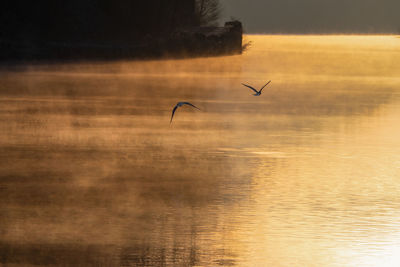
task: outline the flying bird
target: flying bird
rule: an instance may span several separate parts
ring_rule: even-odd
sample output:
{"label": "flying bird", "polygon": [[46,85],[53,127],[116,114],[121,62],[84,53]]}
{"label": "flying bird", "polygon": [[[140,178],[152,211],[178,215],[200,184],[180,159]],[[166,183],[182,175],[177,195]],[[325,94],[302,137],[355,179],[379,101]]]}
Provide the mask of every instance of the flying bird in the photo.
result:
{"label": "flying bird", "polygon": [[267,83],[258,91],[254,88],[253,87],[242,83],[242,85],[243,85],[251,89],[255,92],[254,96],[258,96],[261,95],[263,88],[271,82],[270,80],[268,83]]}
{"label": "flying bird", "polygon": [[174,108],[173,107],[172,114],[170,122],[171,124],[174,114],[178,107],[181,107],[183,105],[188,105],[200,110],[199,108],[188,102],[178,102]]}

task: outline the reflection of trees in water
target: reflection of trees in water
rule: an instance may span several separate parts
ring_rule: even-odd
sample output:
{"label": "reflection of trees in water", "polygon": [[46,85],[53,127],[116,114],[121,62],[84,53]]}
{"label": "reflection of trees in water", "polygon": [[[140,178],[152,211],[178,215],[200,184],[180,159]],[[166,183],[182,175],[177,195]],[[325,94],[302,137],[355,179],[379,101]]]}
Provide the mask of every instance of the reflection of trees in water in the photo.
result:
{"label": "reflection of trees in water", "polygon": [[[0,181],[0,189],[5,185],[0,196],[2,210],[8,214],[7,219],[0,221],[0,226],[9,237],[20,240],[19,236],[24,235],[23,244],[10,242],[2,238],[0,245],[0,263],[9,263],[74,266],[81,265],[112,266],[193,266],[205,261],[201,257],[212,255],[217,253],[198,240],[215,230],[210,226],[215,225],[216,213],[210,213],[210,206],[214,206],[217,199],[222,197],[223,170],[230,164],[222,159],[217,161],[217,165],[206,169],[204,159],[197,159],[178,154],[174,159],[169,158],[168,148],[164,149],[147,147],[152,153],[142,153],[141,159],[136,157],[136,149],[132,154],[116,150],[108,151],[91,148],[87,150],[53,146],[49,149],[34,148],[26,149],[0,148],[3,155],[7,154],[9,159],[18,166],[27,166],[19,169],[3,160],[0,166],[3,170]],[[187,170],[182,173],[167,167],[172,160],[177,162],[177,170],[186,165]],[[84,179],[90,179],[89,185],[82,187],[73,184],[80,183]],[[53,166],[53,171],[43,172],[41,166]],[[41,231],[52,234],[41,237],[36,234]],[[147,162],[152,162],[158,165],[159,169],[150,166]],[[23,229],[13,234],[14,227]]]}
{"label": "reflection of trees in water", "polygon": [[198,234],[196,231],[196,226],[192,224],[190,233],[181,227],[175,227],[175,231],[168,233],[168,229],[160,228],[159,231],[160,238],[158,240],[154,240],[154,244],[149,244],[152,242],[147,239],[142,241],[141,244],[129,245],[121,248],[119,257],[121,266],[194,266],[199,263],[197,254],[199,253],[199,249],[196,245],[196,239]]}
{"label": "reflection of trees in water", "polygon": [[166,210],[163,212],[157,212],[151,216],[147,216],[144,222],[151,230],[147,232],[146,236],[138,237],[137,220],[129,228],[135,229],[135,231],[127,232],[127,240],[125,245],[121,248],[119,257],[121,266],[194,266],[198,264],[200,260],[198,256],[200,248],[197,246],[199,235],[199,214],[196,214],[195,207],[187,207],[184,211],[178,212],[174,209]]}

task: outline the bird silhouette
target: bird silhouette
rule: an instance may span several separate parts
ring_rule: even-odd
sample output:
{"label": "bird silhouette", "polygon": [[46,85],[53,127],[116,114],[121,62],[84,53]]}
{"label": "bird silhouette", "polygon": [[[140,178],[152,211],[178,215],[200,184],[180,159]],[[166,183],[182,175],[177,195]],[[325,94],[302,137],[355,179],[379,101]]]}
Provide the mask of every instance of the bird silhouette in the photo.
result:
{"label": "bird silhouette", "polygon": [[263,88],[271,82],[270,80],[268,83],[267,83],[258,91],[254,88],[253,87],[242,83],[242,85],[243,85],[251,89],[255,92],[254,96],[258,96],[261,95]]}
{"label": "bird silhouette", "polygon": [[174,108],[173,108],[171,117],[170,122],[171,124],[172,122],[172,120],[176,110],[177,110],[177,108],[182,106],[183,105],[188,105],[200,110],[199,108],[188,102],[178,102]]}

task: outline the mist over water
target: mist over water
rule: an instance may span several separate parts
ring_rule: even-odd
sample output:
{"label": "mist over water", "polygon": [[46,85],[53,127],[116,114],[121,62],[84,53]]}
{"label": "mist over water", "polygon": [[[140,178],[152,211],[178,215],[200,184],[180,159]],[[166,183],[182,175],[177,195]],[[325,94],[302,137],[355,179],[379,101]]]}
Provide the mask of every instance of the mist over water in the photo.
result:
{"label": "mist over water", "polygon": [[[182,60],[97,62],[25,66],[10,70],[2,69],[0,74],[0,263],[21,265],[114,266],[397,266],[400,262],[400,183],[400,120],[400,40],[394,36],[271,36],[246,35],[246,39],[253,42],[251,48],[241,56],[187,59]],[[171,111],[178,101],[190,101],[202,111],[185,106],[179,108],[170,124]],[[253,92],[240,84],[246,83],[258,88],[272,80],[259,97],[252,96]]]}

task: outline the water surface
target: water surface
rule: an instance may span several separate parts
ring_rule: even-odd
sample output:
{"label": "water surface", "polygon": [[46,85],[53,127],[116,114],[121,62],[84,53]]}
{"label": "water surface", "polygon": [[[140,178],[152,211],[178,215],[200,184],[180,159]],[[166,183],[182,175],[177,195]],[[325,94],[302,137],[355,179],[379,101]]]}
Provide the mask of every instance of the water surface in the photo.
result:
{"label": "water surface", "polygon": [[[0,262],[8,265],[122,266],[400,266],[400,255],[400,39],[393,36],[261,36],[249,35],[245,38],[252,41],[252,47],[242,56],[155,61],[132,61],[58,64],[26,66],[0,72]],[[176,112],[173,123],[169,123],[172,108],[179,101],[190,101],[202,111],[183,106]],[[260,97],[255,97],[241,82],[260,87],[272,79]]]}

